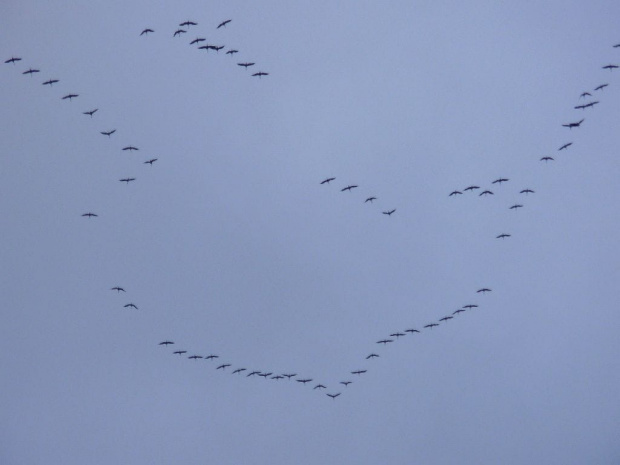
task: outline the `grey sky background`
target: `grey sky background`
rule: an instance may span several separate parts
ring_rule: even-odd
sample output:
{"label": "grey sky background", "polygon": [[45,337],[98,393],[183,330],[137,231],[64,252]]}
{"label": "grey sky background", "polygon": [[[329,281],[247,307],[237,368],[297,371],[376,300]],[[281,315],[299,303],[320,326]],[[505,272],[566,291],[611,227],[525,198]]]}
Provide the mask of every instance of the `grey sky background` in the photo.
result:
{"label": "grey sky background", "polygon": [[[8,464],[227,463],[614,464],[620,462],[619,259],[618,249],[620,74],[600,67],[620,63],[619,3],[613,1],[483,2],[202,2],[186,1],[8,2],[0,4],[0,58],[23,57],[17,64],[1,64],[0,265],[1,326],[0,462]],[[235,367],[313,378],[308,384],[230,374]],[[493,190],[495,196],[447,196],[472,184]],[[431,330],[422,328],[468,304],[480,305]],[[422,330],[383,347],[375,342],[410,327]],[[188,44],[197,36],[226,49],[206,52]],[[574,110],[586,90],[600,103],[592,109]],[[199,23],[179,39],[171,35],[185,19]],[[217,361],[187,360],[189,354],[219,354]],[[560,125],[583,119],[582,127],[570,130]],[[490,183],[501,176],[511,180],[500,186]],[[52,88],[40,84],[48,79],[60,79]],[[80,94],[72,102],[60,99],[68,93]],[[339,191],[349,183],[360,186],[350,192]],[[21,74],[31,67],[42,71],[32,76]],[[235,63],[256,62],[246,71]],[[98,107],[92,119],[81,113]],[[117,129],[110,139],[99,132]],[[156,33],[139,37],[148,26]],[[119,284],[127,293],[109,291]],[[136,177],[128,186],[118,180]],[[80,217],[91,210],[98,218]],[[332,401],[325,393],[342,393]]]}

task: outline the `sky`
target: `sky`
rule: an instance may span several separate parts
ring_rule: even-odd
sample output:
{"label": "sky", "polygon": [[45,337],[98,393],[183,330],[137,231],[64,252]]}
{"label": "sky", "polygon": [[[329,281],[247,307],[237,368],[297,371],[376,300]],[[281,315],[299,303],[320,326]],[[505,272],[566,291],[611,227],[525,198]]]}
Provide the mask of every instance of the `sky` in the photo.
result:
{"label": "sky", "polygon": [[[0,63],[0,228],[0,305],[3,314],[0,329],[0,461],[4,464],[334,463],[453,464],[616,464],[620,462],[619,263],[620,71],[601,67],[620,63],[619,3],[612,1],[491,2],[357,1],[74,1],[5,1],[0,4],[0,59],[22,58],[14,63]],[[198,50],[194,38],[225,49]],[[199,23],[173,38],[181,22]],[[272,379],[282,373],[297,374],[290,379]],[[585,119],[578,128],[561,126]],[[573,108],[597,100],[593,108]]]}

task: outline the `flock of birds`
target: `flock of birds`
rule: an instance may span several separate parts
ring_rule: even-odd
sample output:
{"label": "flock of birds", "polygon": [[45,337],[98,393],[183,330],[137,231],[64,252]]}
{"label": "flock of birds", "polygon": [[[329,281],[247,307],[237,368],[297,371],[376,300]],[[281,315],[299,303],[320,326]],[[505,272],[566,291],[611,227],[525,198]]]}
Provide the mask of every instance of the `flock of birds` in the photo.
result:
{"label": "flock of birds", "polygon": [[[301,375],[296,372],[279,372],[275,370],[254,369],[240,364],[227,362],[219,363],[220,355],[213,353],[203,355],[183,349],[171,351],[173,355],[195,361],[203,359],[212,363],[215,370],[224,372],[228,369],[232,375],[248,378],[259,377],[276,381],[285,379],[292,380],[304,386],[310,383],[312,390],[324,391],[328,397],[335,399],[342,394],[341,387],[347,387],[354,382],[348,376],[332,384],[316,380],[315,378]],[[445,324],[463,313],[479,308],[477,303],[468,303],[433,322],[426,323],[420,329],[413,327],[393,332],[375,342],[381,348],[396,342],[407,335],[413,336],[424,331],[431,331],[441,324]],[[453,190],[448,197],[457,197],[466,193],[472,194],[481,189],[477,196],[484,197],[494,195],[493,189],[509,182],[510,178],[500,177],[490,182],[490,186],[484,187],[472,184],[460,190]],[[197,45],[199,50],[213,50],[219,53],[225,46],[205,44],[206,38],[198,37],[190,41],[190,45]],[[190,27],[197,26],[196,22],[188,20],[179,24],[179,28],[173,33],[173,37],[180,37],[188,32]],[[351,370],[349,374],[359,377],[368,372],[367,364]],[[583,111],[600,103],[597,99],[578,105],[573,108]],[[381,357],[378,350],[365,354],[363,363],[369,363],[373,360]],[[586,118],[582,118],[578,121],[561,124],[570,130],[581,127]],[[359,186],[351,184],[340,188],[341,192],[350,192]],[[42,84],[51,87],[59,82],[59,79],[46,79]],[[29,68],[21,74],[32,76],[41,71],[38,69]],[[92,118],[100,109],[83,110],[83,114]],[[116,133],[116,128],[99,132],[109,138]],[[337,179],[334,177],[328,177],[321,181],[319,185],[328,185]],[[23,60],[19,57],[12,57],[4,62],[13,65]],[[519,194],[529,195],[536,192],[528,187],[519,190]],[[174,340],[159,341],[159,346],[167,347],[175,344]],[[78,94],[70,93],[61,97],[62,100],[71,100],[77,98]],[[137,146],[129,145],[122,148],[122,150],[131,152],[140,150]],[[492,291],[484,286],[475,292],[479,295],[484,295]],[[236,64],[246,69],[256,64],[252,62],[240,62]],[[514,203],[507,208],[515,211],[525,206],[520,203]],[[146,36],[155,32],[152,28],[145,28],[139,36]],[[559,146],[558,151],[566,150],[573,145],[572,141]],[[127,184],[136,180],[136,177],[125,177],[118,180]],[[604,83],[594,88],[593,92],[600,92],[610,84]],[[120,286],[114,286],[110,290],[125,294],[126,290]],[[217,29],[224,27],[233,20],[228,19],[217,24]],[[601,68],[611,71],[619,67],[614,64],[608,64]],[[372,203],[378,198],[373,195],[365,198],[364,203]],[[139,309],[132,301],[123,305],[124,308]],[[98,217],[95,212],[86,212],[81,215],[88,218]],[[585,91],[579,96],[581,100],[592,96],[591,92]],[[397,210],[393,208],[381,212],[389,217]],[[512,236],[508,232],[495,236],[501,240]],[[261,71],[251,75],[259,78],[269,74]],[[550,156],[546,156],[539,159],[546,163],[555,159]],[[142,163],[152,165],[159,159],[151,158]],[[228,49],[225,54],[232,56],[239,51],[234,49]],[[620,48],[620,44],[615,44],[613,48]]]}

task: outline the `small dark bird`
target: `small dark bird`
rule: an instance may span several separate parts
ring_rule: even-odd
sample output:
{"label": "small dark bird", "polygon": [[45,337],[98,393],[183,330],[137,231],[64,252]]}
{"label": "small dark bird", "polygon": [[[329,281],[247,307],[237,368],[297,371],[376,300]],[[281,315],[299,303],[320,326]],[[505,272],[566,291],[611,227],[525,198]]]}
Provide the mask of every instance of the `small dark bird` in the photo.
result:
{"label": "small dark bird", "polygon": [[477,289],[477,293],[482,293],[484,294],[488,292],[491,292],[491,289],[487,288],[482,288],[478,290]]}
{"label": "small dark bird", "polygon": [[42,85],[48,85],[52,86],[55,82],[56,83],[60,81],[57,79],[50,79],[50,80],[43,82]]}
{"label": "small dark bird", "polygon": [[148,35],[148,33],[152,33],[155,31],[149,28],[147,28],[143,30],[140,34],[140,36],[144,35]]}
{"label": "small dark bird", "polygon": [[345,385],[346,388],[350,383],[351,385],[352,381],[342,381],[339,383]]}
{"label": "small dark bird", "polygon": [[458,195],[462,195],[462,192],[456,190],[452,192],[448,195],[451,196]]}
{"label": "small dark bird", "polygon": [[284,374],[283,372],[283,376],[290,380],[293,377],[297,375],[295,374]]}
{"label": "small dark bird", "polygon": [[70,102],[72,100],[72,98],[76,98],[80,95],[78,94],[68,94],[61,98],[61,99],[66,100],[64,99],[69,99]]}
{"label": "small dark bird", "polygon": [[396,210],[397,209],[393,209],[389,211],[387,211],[381,212],[385,215],[391,216]]}
{"label": "small dark bird", "polygon": [[529,189],[525,189],[519,192],[521,193],[525,193],[527,195],[530,193],[534,193],[536,192],[532,190],[528,188]]}
{"label": "small dark bird", "polygon": [[440,324],[432,323],[431,324],[425,325],[424,328],[429,328],[433,329],[431,328],[437,326]]}
{"label": "small dark bird", "polygon": [[438,320],[441,321],[447,321],[454,318],[452,317],[454,316],[446,316]]}
{"label": "small dark bird", "polygon": [[152,166],[153,163],[159,159],[155,158],[144,162],[144,164],[150,164]]}
{"label": "small dark bird", "polygon": [[254,76],[258,76],[260,79],[262,76],[266,76],[270,74],[265,72],[260,71],[262,72],[258,72],[251,75]]}
{"label": "small dark bird", "polygon": [[272,376],[271,379],[279,380],[284,378],[284,376],[278,375],[274,375],[276,376]]}
{"label": "small dark bird", "polygon": [[159,345],[163,345],[168,346],[166,345],[174,344],[174,342],[166,340],[167,341],[160,342]]}
{"label": "small dark bird", "polygon": [[558,150],[559,151],[566,149],[572,145],[574,143],[570,142],[568,143],[567,143],[561,146]]}
{"label": "small dark bird", "polygon": [[520,204],[515,204],[508,208],[511,209],[512,209],[516,211],[518,208],[522,208],[524,206]]}
{"label": "small dark bird", "polygon": [[548,157],[543,157],[539,160],[541,161],[545,161],[545,163],[549,161],[554,161],[554,158],[547,156]]}
{"label": "small dark bird", "polygon": [[179,24],[179,26],[184,27],[194,26],[198,24],[189,20]]}
{"label": "small dark bird", "polygon": [[420,333],[420,331],[416,329],[408,329],[404,331],[407,332],[414,334],[412,333]]}
{"label": "small dark bird", "polygon": [[122,292],[126,292],[124,288],[117,286],[110,289],[111,290],[116,290],[118,294],[119,293],[122,291]]}
{"label": "small dark bird", "polygon": [[90,111],[84,112],[82,113],[85,115],[89,115],[92,119],[93,114],[99,110],[97,109],[95,109]]}
{"label": "small dark bird", "polygon": [[255,65],[255,63],[251,63],[245,62],[247,63],[238,63],[237,62],[238,66],[242,66],[247,69],[247,67]]}
{"label": "small dark bird", "polygon": [[174,32],[173,37],[175,37],[183,33],[184,33],[188,32],[185,30],[179,29]]}
{"label": "small dark bird", "polygon": [[358,376],[367,372],[367,370],[355,370],[357,371],[352,371],[351,374],[353,374],[358,375]]}
{"label": "small dark bird", "polygon": [[130,307],[135,309],[139,309],[138,308],[135,304],[131,303],[124,305],[124,308],[128,308]]}
{"label": "small dark bird", "polygon": [[240,373],[246,370],[246,368],[240,368],[235,370],[231,373],[234,374]]}
{"label": "small dark bird", "polygon": [[484,191],[479,194],[479,196],[488,195],[493,195],[495,194],[491,191],[487,190]]}
{"label": "small dark bird", "polygon": [[595,105],[599,103],[599,101],[594,101],[590,102],[584,105],[585,108],[593,107]]}
{"label": "small dark bird", "polygon": [[312,379],[297,379],[296,381],[301,383],[305,385],[307,383],[312,381]]}
{"label": "small dark bird", "polygon": [[327,387],[323,386],[325,385],[320,384],[316,385],[313,389],[324,389]]}
{"label": "small dark bird", "polygon": [[220,50],[224,48],[223,44],[222,46],[212,46],[211,48],[215,50],[219,53],[219,49]]}
{"label": "small dark bird", "polygon": [[202,42],[206,40],[206,38],[197,38],[193,40],[190,43],[190,45],[192,45],[196,43]]}
{"label": "small dark bird", "polygon": [[188,352],[184,350],[181,350],[173,352],[173,354],[176,354],[181,355],[186,353]]}
{"label": "small dark bird", "polygon": [[199,46],[198,49],[203,49],[208,51],[211,47],[210,45],[205,45],[203,46]]}
{"label": "small dark bird", "polygon": [[390,334],[390,337],[396,337],[397,339],[402,336],[406,336],[405,335],[404,333],[396,332],[398,333],[394,333]]}
{"label": "small dark bird", "polygon": [[135,151],[140,150],[136,147],[132,146],[128,146],[121,149],[124,151],[128,151],[127,150],[131,151]]}
{"label": "small dark bird", "polygon": [[136,178],[124,178],[119,180],[121,182],[126,182],[127,184],[132,181],[135,181]]}
{"label": "small dark bird", "polygon": [[567,128],[571,129],[574,127],[579,127],[580,125],[585,119],[583,119],[578,122],[570,123],[566,124],[562,124],[563,127],[567,127]]}
{"label": "small dark bird", "polygon": [[453,311],[453,315],[463,312],[465,312],[465,310],[463,309],[460,309],[456,310],[454,313]]}
{"label": "small dark bird", "polygon": [[609,69],[611,72],[614,69],[616,69],[620,66],[616,65],[610,64],[609,65],[603,66],[602,69]]}
{"label": "small dark bird", "polygon": [[114,130],[106,131],[108,132],[102,131],[101,134],[104,135],[105,135],[109,137],[114,133],[116,132],[116,129],[112,129]]}
{"label": "small dark bird", "polygon": [[590,96],[592,95],[588,92],[583,92],[580,96],[580,98],[585,98],[586,96]]}
{"label": "small dark bird", "polygon": [[619,48],[620,47],[620,43],[618,44],[613,45],[614,48]]}
{"label": "small dark bird", "polygon": [[232,56],[233,54],[238,53],[238,50],[233,49],[226,51],[226,54],[228,54]]}
{"label": "small dark bird", "polygon": [[328,393],[327,392],[327,396],[332,397],[330,398],[334,399],[340,395],[341,393],[332,394]]}
{"label": "small dark bird", "polygon": [[229,20],[226,20],[220,23],[217,27],[218,30],[221,26],[226,27],[226,23],[227,24],[231,22],[231,19],[227,19]]}
{"label": "small dark bird", "polygon": [[30,69],[22,73],[23,74],[30,74],[32,76],[33,73],[37,73],[41,71],[37,69],[34,69],[30,68]]}
{"label": "small dark bird", "polygon": [[326,179],[319,183],[322,185],[323,184],[327,184],[325,183],[329,184],[332,181],[336,179],[335,177],[331,177]]}
{"label": "small dark bird", "polygon": [[266,378],[273,374],[274,373],[270,372],[268,373],[259,373],[258,376],[260,376],[264,378],[264,379],[268,379]]}
{"label": "small dark bird", "polygon": [[227,367],[231,366],[231,364],[223,364],[219,366],[215,369],[223,369],[223,370]]}
{"label": "small dark bird", "polygon": [[478,305],[474,304],[469,304],[462,307],[466,309],[478,308]]}
{"label": "small dark bird", "polygon": [[376,201],[376,197],[372,196],[374,197],[370,197],[365,200],[365,203],[370,202],[372,203],[375,199]]}
{"label": "small dark bird", "polygon": [[350,185],[346,187],[342,189],[341,188],[341,192],[348,191],[346,190],[350,191],[354,188],[356,188],[359,186],[355,185]]}
{"label": "small dark bird", "polygon": [[6,63],[11,63],[15,64],[15,62],[23,60],[21,58],[17,57],[13,57],[3,62]]}
{"label": "small dark bird", "polygon": [[464,189],[466,191],[472,191],[476,189],[478,189],[481,187],[477,186],[471,185],[473,186],[470,186]]}
{"label": "small dark bird", "polygon": [[188,357],[189,359],[193,359],[195,360],[203,358],[202,356],[198,355],[193,355]]}
{"label": "small dark bird", "polygon": [[599,86],[594,89],[595,91],[600,90],[602,90],[610,84],[605,83],[607,84],[603,84]]}
{"label": "small dark bird", "polygon": [[495,180],[491,183],[494,184],[499,183],[501,185],[502,182],[506,182],[510,180],[506,178],[499,178]]}
{"label": "small dark bird", "polygon": [[83,214],[80,216],[85,217],[97,217],[98,215],[94,213],[90,212]]}
{"label": "small dark bird", "polygon": [[207,359],[211,360],[216,358],[220,358],[218,357],[220,356],[211,354],[208,356],[204,358]]}
{"label": "small dark bird", "polygon": [[574,107],[576,109],[585,109],[586,107],[586,105],[579,105]]}
{"label": "small dark bird", "polygon": [[374,353],[372,353],[370,354],[366,357],[367,360],[373,358],[379,357],[380,356]]}
{"label": "small dark bird", "polygon": [[508,234],[505,233],[501,234],[495,237],[497,238],[501,238],[503,239],[507,237],[511,237],[511,235],[509,234]]}
{"label": "small dark bird", "polygon": [[246,377],[250,377],[251,376],[260,374],[260,371],[254,371],[250,372],[247,376],[246,374]]}
{"label": "small dark bird", "polygon": [[385,339],[383,340],[377,341],[378,344],[382,344],[387,345],[385,344],[390,343],[394,341],[389,339]]}

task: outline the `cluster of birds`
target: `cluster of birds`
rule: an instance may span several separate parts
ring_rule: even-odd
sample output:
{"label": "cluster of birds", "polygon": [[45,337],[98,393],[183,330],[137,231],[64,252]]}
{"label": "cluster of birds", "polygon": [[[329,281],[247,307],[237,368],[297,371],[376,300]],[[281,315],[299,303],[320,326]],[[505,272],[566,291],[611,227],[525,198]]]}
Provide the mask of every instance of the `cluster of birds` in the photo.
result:
{"label": "cluster of birds", "polygon": [[[276,373],[275,371],[257,370],[228,363],[216,364],[215,369],[224,372],[228,367],[231,373],[238,376],[245,375],[246,379],[254,376],[272,380],[293,379],[302,386],[313,382],[313,390],[327,390],[328,386],[309,377],[303,377],[296,372]],[[459,308],[453,312],[423,326],[421,330],[413,327],[401,331],[397,331],[375,342],[384,347],[397,341],[404,336],[419,333],[425,330],[430,330],[453,319],[462,313],[478,308],[478,304],[470,303]],[[449,197],[456,197],[466,192],[473,193],[481,189],[477,196],[484,197],[495,195],[492,190],[509,182],[509,178],[501,177],[492,181],[487,189],[476,185],[470,185],[462,190],[455,190],[450,193]],[[189,45],[197,45],[199,49],[220,51],[225,46],[204,44],[207,38],[197,37],[191,41]],[[336,392],[335,388],[341,386],[347,387],[354,382],[349,379],[339,380],[336,386],[330,385],[330,392],[324,392],[328,397],[335,399],[341,395],[341,391]],[[187,33],[189,28],[198,25],[192,21],[186,21],[179,24],[182,29],[177,29],[172,37],[179,37]],[[195,361],[201,359],[212,361],[219,359],[220,355],[210,354],[205,356],[195,353],[186,357]],[[585,110],[599,104],[598,99],[574,106],[574,109]],[[570,130],[581,127],[585,117],[578,121],[561,124]],[[350,371],[351,375],[360,376],[368,372],[366,366]],[[364,357],[365,362],[380,357],[380,353],[372,352]],[[30,67],[21,74],[32,76],[41,71]],[[46,79],[42,84],[51,87],[59,82],[59,79]],[[79,97],[79,94],[70,93],[61,97],[62,100],[72,100]],[[519,194],[532,195],[536,192],[529,187],[519,190]],[[109,138],[116,133],[116,128],[99,132]],[[12,57],[4,62],[13,65],[23,60],[19,57]],[[188,355],[188,350],[174,350],[172,354],[182,357]],[[130,152],[139,151],[139,147],[128,145],[121,150]],[[98,108],[82,112],[91,118],[98,112]],[[136,180],[136,177],[125,177],[118,180],[127,184]],[[515,203],[507,208],[515,211],[525,206],[520,203]],[[353,191],[358,185],[346,185],[340,192]],[[559,147],[558,151],[566,150],[573,144],[572,140]],[[601,67],[610,71],[619,68],[614,63]],[[609,84],[605,83],[594,88],[594,92],[603,91]],[[320,185],[329,184],[337,178],[329,177],[320,182]],[[122,286],[111,287],[111,291],[127,293]],[[147,36],[155,31],[147,27],[139,34]],[[247,69],[256,63],[243,62],[236,64]],[[131,301],[123,307],[138,310],[138,306]],[[174,341],[166,340],[158,344],[165,347],[175,344]],[[492,290],[488,288],[480,288],[476,293],[484,295]],[[88,218],[98,217],[97,213],[87,212],[81,215]],[[217,29],[224,27],[233,20],[228,19],[218,24]],[[378,197],[368,196],[363,203],[373,203]],[[586,91],[580,95],[580,99],[592,97],[591,93]],[[512,237],[507,232],[495,236],[501,239]],[[230,48],[225,54],[233,56],[239,51]],[[151,158],[142,163],[151,165],[159,159]],[[391,216],[397,209],[382,211],[384,215]],[[553,161],[554,157],[546,156],[539,160],[546,162]],[[259,77],[268,75],[268,73],[258,72],[251,75]],[[620,44],[616,44],[613,48],[620,48]]]}
{"label": "cluster of birds", "polygon": [[[314,379],[300,375],[296,372],[277,373],[273,370],[258,370],[236,365],[233,367],[232,363],[221,363],[213,364],[215,369],[225,372],[228,367],[231,374],[239,376],[243,375],[247,378],[256,376],[277,381],[284,379],[294,380],[304,386],[310,382],[313,390],[327,390],[328,386]],[[461,313],[479,308],[479,305],[470,303],[462,306],[453,312],[423,326],[422,330],[410,327],[402,331],[396,331],[377,341],[375,343],[383,347],[397,341],[408,334],[413,335],[426,329],[430,330],[453,319]],[[195,361],[202,359],[212,362],[221,358],[218,354],[201,355],[193,352],[188,356],[188,350],[176,350],[171,353]],[[350,375],[360,376],[368,372],[368,368],[364,367],[350,371]],[[347,387],[354,382],[350,379],[345,379],[337,382],[336,388],[342,386]],[[381,357],[378,353],[372,352],[364,357],[366,362]],[[324,392],[329,397],[334,399],[341,395],[342,391],[337,392]],[[483,295],[492,291],[487,287],[476,290],[476,292]],[[160,346],[175,345],[174,341],[166,340],[159,343]],[[115,286],[112,290],[124,289]],[[329,389],[333,391],[333,385]]]}
{"label": "cluster of birds", "polygon": [[[485,187],[482,191],[478,193],[478,197],[485,197],[495,195],[492,190],[494,185],[500,186],[511,180],[508,178],[500,177],[491,182],[491,186]],[[470,185],[462,190],[454,190],[447,196],[452,197],[457,197],[467,192],[474,193],[483,188],[477,185]],[[593,100],[586,103],[574,106],[574,109],[583,110],[591,108],[600,103],[598,100]],[[578,121],[561,124],[570,130],[573,128],[579,128],[585,120],[585,117]],[[560,152],[566,150],[573,145],[572,141],[563,144],[556,150]],[[536,193],[530,187],[519,190],[519,194],[523,194],[527,195]],[[516,211],[525,206],[518,202],[509,206],[508,209]],[[601,68],[612,71],[620,66],[613,64],[607,64]],[[579,100],[584,99],[592,96],[591,92],[585,91],[579,95]],[[552,156],[544,156],[539,159],[546,163],[556,160]],[[601,91],[610,84],[604,83],[594,88],[593,92]],[[504,239],[512,236],[508,233],[502,233],[496,236],[497,239]],[[620,48],[620,44],[615,44],[613,48]]]}
{"label": "cluster of birds", "polygon": [[[191,45],[196,45],[197,49],[206,51],[213,50],[219,54],[218,52],[226,47],[223,45],[206,44],[207,39],[204,37],[196,37],[188,43]],[[173,38],[181,37],[189,31],[190,27],[196,26],[199,24],[193,21],[187,20],[179,24],[179,28],[173,33]],[[238,62],[237,65],[246,69],[255,65],[257,63],[245,61],[246,62]],[[232,57],[240,51],[231,47],[224,53]],[[145,28],[140,34],[140,36],[147,36],[155,31],[150,28]],[[252,74],[252,76],[261,78],[270,74],[262,71],[259,71]],[[216,28],[217,29],[224,27],[232,21],[230,18],[219,23]]]}
{"label": "cluster of birds", "polygon": [[[359,187],[358,185],[348,185],[340,190],[342,192],[351,191]],[[329,177],[320,182],[321,185],[328,185],[337,178],[333,177]],[[373,203],[378,198],[374,196],[370,196],[365,199],[364,203]],[[390,216],[397,210],[395,209],[390,209],[392,210],[382,211],[382,214]]]}

